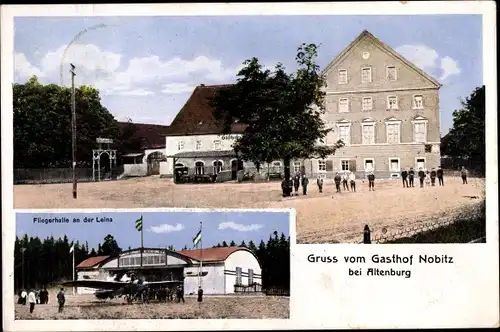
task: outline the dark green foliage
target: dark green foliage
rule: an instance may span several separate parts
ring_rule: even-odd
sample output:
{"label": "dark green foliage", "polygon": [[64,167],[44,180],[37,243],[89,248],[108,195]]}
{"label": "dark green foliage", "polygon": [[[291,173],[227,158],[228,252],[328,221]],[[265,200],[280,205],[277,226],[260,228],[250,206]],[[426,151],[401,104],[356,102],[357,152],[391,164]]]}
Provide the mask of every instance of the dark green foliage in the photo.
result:
{"label": "dark green foliage", "polygon": [[283,160],[285,165],[285,177],[290,176],[290,159],[322,158],[335,153],[336,150],[344,145],[341,141],[329,146],[317,144],[323,140],[331,129],[327,128],[321,116],[325,111],[324,102],[325,93],[323,89],[325,82],[315,62],[318,47],[313,44],[299,46],[296,59],[299,67],[296,73],[288,74],[283,65],[279,63],[275,66],[274,71],[264,70],[256,57],[244,62],[245,67],[238,73],[239,78],[236,84],[219,89],[212,102],[215,117],[224,123],[225,132],[230,133],[232,125],[237,122],[248,125],[241,138],[237,139],[232,147],[242,160],[251,161],[258,167],[264,162],[268,163],[274,160]]}
{"label": "dark green foliage", "polygon": [[471,166],[484,174],[485,166],[485,156],[486,152],[485,141],[485,87],[484,85],[475,89],[469,97],[462,101],[462,108],[453,112],[453,125],[448,134],[443,137],[441,143],[441,154],[459,158],[462,157],[468,158],[470,167]]}

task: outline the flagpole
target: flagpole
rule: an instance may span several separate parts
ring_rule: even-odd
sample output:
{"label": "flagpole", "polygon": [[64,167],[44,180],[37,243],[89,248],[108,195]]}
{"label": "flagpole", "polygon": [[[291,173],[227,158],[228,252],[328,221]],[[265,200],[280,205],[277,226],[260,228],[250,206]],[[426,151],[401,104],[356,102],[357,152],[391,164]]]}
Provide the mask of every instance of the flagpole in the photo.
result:
{"label": "flagpole", "polygon": [[202,254],[203,250],[202,241],[202,223],[200,220],[200,242],[199,240],[200,248],[200,257],[199,274],[199,286],[201,289],[201,283],[202,265]]}
{"label": "flagpole", "polygon": [[[74,244],[73,242],[72,249],[73,249],[72,252],[72,262],[73,274],[72,272],[73,281],[75,281],[75,249]],[[73,287],[73,295],[75,295],[76,291],[75,293],[75,289],[77,288]]]}
{"label": "flagpole", "polygon": [[[143,265],[143,250],[144,252],[143,247],[144,249],[143,244],[143,226],[142,224],[141,231],[141,268]],[[142,219],[142,216],[141,217]]]}

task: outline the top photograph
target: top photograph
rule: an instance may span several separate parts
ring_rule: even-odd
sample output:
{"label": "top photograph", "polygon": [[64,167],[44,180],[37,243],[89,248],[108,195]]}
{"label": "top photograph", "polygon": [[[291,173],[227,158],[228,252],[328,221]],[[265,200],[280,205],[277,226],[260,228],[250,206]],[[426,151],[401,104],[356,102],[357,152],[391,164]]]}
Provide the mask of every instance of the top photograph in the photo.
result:
{"label": "top photograph", "polygon": [[486,161],[484,56],[481,15],[343,16],[255,16],[49,17],[16,17],[14,21],[13,149],[14,209],[88,208],[296,208],[296,243],[486,243],[485,184]]}

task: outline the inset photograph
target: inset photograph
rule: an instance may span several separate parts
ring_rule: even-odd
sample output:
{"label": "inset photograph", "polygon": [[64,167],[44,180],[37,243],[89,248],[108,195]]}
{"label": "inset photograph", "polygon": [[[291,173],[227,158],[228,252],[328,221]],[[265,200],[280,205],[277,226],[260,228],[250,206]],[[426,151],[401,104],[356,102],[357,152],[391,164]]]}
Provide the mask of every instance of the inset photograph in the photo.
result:
{"label": "inset photograph", "polygon": [[14,260],[15,320],[38,319],[48,320],[57,319],[237,319],[288,319],[290,287],[290,224],[292,215],[289,211],[255,212],[233,210],[197,212],[175,210],[153,212],[149,211],[83,212],[79,213],[17,212]]}

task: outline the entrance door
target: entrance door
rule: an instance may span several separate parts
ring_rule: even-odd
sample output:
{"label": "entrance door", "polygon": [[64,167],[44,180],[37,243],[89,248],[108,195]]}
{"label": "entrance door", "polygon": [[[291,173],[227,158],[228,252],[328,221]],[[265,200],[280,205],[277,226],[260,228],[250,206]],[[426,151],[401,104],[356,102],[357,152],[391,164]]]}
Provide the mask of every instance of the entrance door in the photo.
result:
{"label": "entrance door", "polygon": [[243,170],[243,161],[234,159],[236,160],[234,160],[231,161],[231,176],[232,180],[236,180],[237,178],[237,173],[239,170]]}

